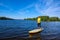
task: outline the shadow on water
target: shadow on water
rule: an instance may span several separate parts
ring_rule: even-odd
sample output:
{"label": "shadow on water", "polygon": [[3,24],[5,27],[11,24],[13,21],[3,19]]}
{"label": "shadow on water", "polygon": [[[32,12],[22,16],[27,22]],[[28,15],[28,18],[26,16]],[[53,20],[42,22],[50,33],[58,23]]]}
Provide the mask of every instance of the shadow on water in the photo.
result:
{"label": "shadow on water", "polygon": [[[0,20],[0,39],[3,40],[36,40],[38,38],[29,38],[29,34],[28,31],[34,29],[38,28],[37,27],[37,25],[36,21],[24,20]],[[60,30],[59,32],[60,28],[60,22],[41,22],[41,27],[45,28],[44,29],[40,34],[40,39],[43,40],[60,40]]]}

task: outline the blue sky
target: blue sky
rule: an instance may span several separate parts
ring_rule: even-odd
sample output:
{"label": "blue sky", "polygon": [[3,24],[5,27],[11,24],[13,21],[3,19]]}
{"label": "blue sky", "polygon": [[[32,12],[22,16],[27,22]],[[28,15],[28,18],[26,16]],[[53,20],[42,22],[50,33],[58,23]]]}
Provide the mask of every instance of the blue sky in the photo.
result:
{"label": "blue sky", "polygon": [[60,0],[0,0],[0,14],[1,18],[2,16],[7,17],[8,17],[16,19],[20,19],[29,18],[40,16],[48,16],[52,17],[53,16],[60,17]]}

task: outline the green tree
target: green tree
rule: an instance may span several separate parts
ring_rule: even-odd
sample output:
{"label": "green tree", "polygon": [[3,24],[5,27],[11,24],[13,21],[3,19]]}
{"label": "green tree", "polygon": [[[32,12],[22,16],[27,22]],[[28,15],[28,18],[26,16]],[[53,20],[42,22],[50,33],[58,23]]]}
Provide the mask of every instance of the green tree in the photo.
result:
{"label": "green tree", "polygon": [[49,16],[41,16],[41,20],[44,21],[48,21],[49,20]]}
{"label": "green tree", "polygon": [[58,21],[60,19],[57,17],[50,17],[49,20],[52,21]]}

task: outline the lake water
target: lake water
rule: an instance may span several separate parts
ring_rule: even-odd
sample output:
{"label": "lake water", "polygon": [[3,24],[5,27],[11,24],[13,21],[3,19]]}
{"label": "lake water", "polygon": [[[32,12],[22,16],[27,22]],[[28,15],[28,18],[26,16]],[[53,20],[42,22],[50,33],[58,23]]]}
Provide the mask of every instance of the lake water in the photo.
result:
{"label": "lake water", "polygon": [[[37,25],[36,21],[26,20],[0,20],[0,39],[7,38],[17,37],[18,36],[22,38],[28,38],[29,34],[28,31],[34,29],[38,28],[37,27]],[[43,40],[47,39],[45,40],[55,39],[60,40],[60,22],[41,22],[41,27],[45,28],[44,29],[41,33],[41,37]]]}

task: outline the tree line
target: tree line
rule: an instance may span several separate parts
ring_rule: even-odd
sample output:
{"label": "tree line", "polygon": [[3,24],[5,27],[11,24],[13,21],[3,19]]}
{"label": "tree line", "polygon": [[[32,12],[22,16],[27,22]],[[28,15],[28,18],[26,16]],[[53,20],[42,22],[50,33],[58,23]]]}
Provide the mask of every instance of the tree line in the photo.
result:
{"label": "tree line", "polygon": [[[60,18],[56,17],[52,17],[46,16],[39,16],[41,17],[41,21],[60,21]],[[37,20],[37,16],[36,18],[26,18],[23,20]]]}

